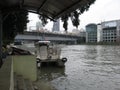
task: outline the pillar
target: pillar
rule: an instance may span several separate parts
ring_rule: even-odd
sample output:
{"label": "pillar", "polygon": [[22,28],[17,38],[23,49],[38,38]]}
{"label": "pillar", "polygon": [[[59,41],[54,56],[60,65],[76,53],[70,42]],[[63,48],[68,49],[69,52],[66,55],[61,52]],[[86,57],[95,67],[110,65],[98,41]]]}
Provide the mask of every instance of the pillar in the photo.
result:
{"label": "pillar", "polygon": [[0,10],[0,68],[2,65],[2,12]]}

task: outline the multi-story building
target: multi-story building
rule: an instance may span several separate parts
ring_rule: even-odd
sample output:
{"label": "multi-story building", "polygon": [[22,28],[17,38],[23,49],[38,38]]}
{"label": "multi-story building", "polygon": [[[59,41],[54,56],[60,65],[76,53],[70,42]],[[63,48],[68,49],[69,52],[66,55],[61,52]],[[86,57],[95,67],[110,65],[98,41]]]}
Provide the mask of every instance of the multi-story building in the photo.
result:
{"label": "multi-story building", "polygon": [[56,22],[53,23],[53,27],[52,32],[59,32],[60,30],[60,19],[57,19]]}
{"label": "multi-story building", "polygon": [[101,22],[101,24],[98,24],[97,29],[97,41],[100,42],[120,42],[120,20],[112,20],[114,21],[109,21]]}
{"label": "multi-story building", "polygon": [[86,32],[84,31],[80,31],[80,35],[81,37],[85,37],[86,39]]}
{"label": "multi-story building", "polygon": [[102,40],[102,29],[101,24],[98,24],[97,27],[97,42],[101,42]]}
{"label": "multi-story building", "polygon": [[77,27],[76,29],[74,29],[72,30],[72,34],[74,34],[79,35],[80,33],[80,29],[79,31]]}
{"label": "multi-story building", "polygon": [[87,43],[92,42],[97,42],[97,25],[95,24],[90,24],[86,25],[86,41]]}
{"label": "multi-story building", "polygon": [[80,30],[80,36],[86,38],[86,32],[82,27]]}
{"label": "multi-story building", "polygon": [[36,23],[36,30],[38,31],[43,29],[43,26],[41,22],[39,21],[37,22]]}

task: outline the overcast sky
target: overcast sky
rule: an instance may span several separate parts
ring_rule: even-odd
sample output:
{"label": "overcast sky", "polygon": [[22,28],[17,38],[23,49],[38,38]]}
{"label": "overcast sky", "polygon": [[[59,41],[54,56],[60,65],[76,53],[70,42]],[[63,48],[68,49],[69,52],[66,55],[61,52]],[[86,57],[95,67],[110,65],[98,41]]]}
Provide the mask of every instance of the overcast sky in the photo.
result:
{"label": "overcast sky", "polygon": [[[85,28],[86,25],[90,23],[95,23],[97,24],[103,21],[115,20],[120,19],[120,0],[96,0],[96,2],[90,6],[89,10],[86,12],[85,12],[81,15],[80,15],[79,19],[80,17],[80,24],[78,28],[78,29]],[[29,20],[31,20],[31,22],[27,25],[31,26],[35,26],[36,21],[38,21],[38,19],[37,15],[31,14],[29,16]],[[53,25],[53,22],[49,22],[45,27],[46,28],[49,30],[51,30]],[[68,26],[68,31],[70,31],[76,27],[73,27],[71,22],[69,19]],[[60,30],[62,31],[64,30],[62,26],[63,23],[61,21],[60,26]]]}

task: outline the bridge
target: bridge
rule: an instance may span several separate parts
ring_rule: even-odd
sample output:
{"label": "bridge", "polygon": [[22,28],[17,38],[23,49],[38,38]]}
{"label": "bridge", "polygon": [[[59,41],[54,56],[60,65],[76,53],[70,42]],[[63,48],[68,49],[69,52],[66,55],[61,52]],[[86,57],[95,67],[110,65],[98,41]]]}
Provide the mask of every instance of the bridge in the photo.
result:
{"label": "bridge", "polygon": [[18,34],[15,38],[15,41],[25,41],[29,42],[30,41],[31,42],[32,41],[47,40],[51,41],[51,42],[63,44],[63,43],[66,44],[74,44],[83,43],[85,41],[85,37],[79,36],[81,35],[77,35],[63,34],[58,33],[46,32],[30,32],[26,31],[22,34]]}

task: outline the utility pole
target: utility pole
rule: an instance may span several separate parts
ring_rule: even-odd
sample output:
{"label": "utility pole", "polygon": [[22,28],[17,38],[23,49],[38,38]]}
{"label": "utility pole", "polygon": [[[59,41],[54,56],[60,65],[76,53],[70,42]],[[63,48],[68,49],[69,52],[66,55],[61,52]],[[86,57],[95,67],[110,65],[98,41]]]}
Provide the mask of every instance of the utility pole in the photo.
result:
{"label": "utility pole", "polygon": [[2,13],[0,9],[0,69],[1,67],[3,62],[2,61]]}

